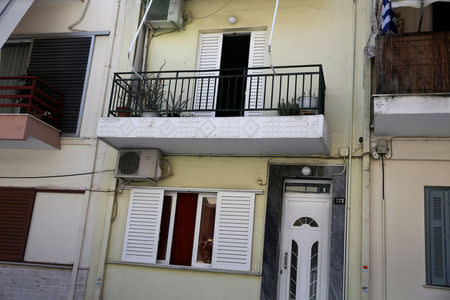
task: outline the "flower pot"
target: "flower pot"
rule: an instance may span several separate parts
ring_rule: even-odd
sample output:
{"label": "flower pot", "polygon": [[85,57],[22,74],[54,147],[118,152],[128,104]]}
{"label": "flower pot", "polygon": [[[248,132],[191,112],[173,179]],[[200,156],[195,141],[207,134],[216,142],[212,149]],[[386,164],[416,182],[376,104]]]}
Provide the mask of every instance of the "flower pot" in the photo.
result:
{"label": "flower pot", "polygon": [[317,109],[318,107],[318,98],[315,96],[311,96],[307,95],[309,96],[299,97],[298,96],[299,108],[302,109]]}
{"label": "flower pot", "polygon": [[152,112],[148,111],[150,112],[143,112],[141,113],[141,117],[159,117],[162,115],[158,112]]}
{"label": "flower pot", "polygon": [[117,116],[120,117],[129,117],[131,116],[131,112],[129,107],[124,106],[120,106],[116,108],[117,112]]}

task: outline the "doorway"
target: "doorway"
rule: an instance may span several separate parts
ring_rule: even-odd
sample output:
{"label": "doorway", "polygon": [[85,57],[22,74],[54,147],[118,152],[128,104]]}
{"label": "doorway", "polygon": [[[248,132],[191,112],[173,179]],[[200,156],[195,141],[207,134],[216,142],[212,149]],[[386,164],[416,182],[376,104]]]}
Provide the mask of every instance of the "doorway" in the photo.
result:
{"label": "doorway", "polygon": [[326,300],[328,296],[328,272],[329,250],[329,230],[331,199],[331,184],[327,181],[312,181],[286,180],[283,198],[283,212],[281,232],[282,236],[280,245],[279,300]]}
{"label": "doorway", "polygon": [[243,34],[232,33],[232,34],[223,34],[222,50],[220,66],[220,79],[218,85],[216,112],[216,116],[244,116],[246,85],[247,80],[246,76],[249,59],[250,39],[250,33],[241,33]]}

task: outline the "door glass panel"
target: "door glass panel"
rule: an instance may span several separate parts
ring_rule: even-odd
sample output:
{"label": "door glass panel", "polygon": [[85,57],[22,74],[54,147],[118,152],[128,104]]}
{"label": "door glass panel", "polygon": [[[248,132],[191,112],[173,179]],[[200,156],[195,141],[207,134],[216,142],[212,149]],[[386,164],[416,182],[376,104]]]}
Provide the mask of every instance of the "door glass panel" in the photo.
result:
{"label": "door glass panel", "polygon": [[197,262],[202,263],[206,263],[210,264],[212,259],[212,255],[213,241],[215,220],[216,208],[216,197],[202,197],[202,204],[200,225],[198,245]]}
{"label": "door glass panel", "polygon": [[291,263],[290,267],[289,288],[289,297],[288,299],[292,300],[296,299],[297,279],[298,256],[298,244],[293,240],[292,239],[291,252]]}
{"label": "door glass panel", "polygon": [[301,217],[294,222],[293,226],[297,226],[299,227],[306,224],[312,227],[318,227],[318,226],[317,222],[313,219],[309,217]]}
{"label": "door glass panel", "polygon": [[316,300],[317,296],[317,279],[318,271],[317,273],[318,267],[318,241],[317,241],[312,245],[311,252],[310,275],[310,295],[309,299],[312,300]]}

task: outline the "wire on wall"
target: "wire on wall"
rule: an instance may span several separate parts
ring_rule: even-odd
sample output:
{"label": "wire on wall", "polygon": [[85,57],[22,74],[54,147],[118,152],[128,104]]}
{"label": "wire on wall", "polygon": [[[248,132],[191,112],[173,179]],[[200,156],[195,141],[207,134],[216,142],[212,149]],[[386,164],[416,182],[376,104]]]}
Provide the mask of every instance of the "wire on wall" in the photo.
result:
{"label": "wire on wall", "polygon": [[53,175],[33,176],[1,176],[0,179],[39,179],[52,178],[69,177],[80,176],[101,173],[113,172],[115,170],[113,169],[109,169],[111,170],[106,170],[90,172],[75,173],[69,174]]}
{"label": "wire on wall", "polygon": [[232,2],[234,0],[229,0],[228,2],[223,5],[223,6],[211,13],[207,15],[201,17],[197,17],[191,16],[192,19],[202,19],[207,18],[216,14],[222,10]]}
{"label": "wire on wall", "polygon": [[71,31],[75,31],[82,32],[86,30],[81,30],[73,28],[78,25],[82,22],[85,17],[89,6],[91,2],[90,0],[81,0],[81,2],[85,3],[85,4],[81,17],[74,23],[67,28]]}

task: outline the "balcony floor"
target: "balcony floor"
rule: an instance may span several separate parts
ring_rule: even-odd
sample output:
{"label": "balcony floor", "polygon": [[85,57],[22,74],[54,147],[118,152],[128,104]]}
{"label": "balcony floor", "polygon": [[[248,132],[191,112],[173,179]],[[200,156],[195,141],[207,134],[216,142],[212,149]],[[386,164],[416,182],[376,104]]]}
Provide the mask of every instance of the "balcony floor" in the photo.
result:
{"label": "balcony floor", "polygon": [[450,136],[450,95],[440,94],[442,95],[374,95],[374,132],[376,136],[416,136],[439,137],[446,137]]}
{"label": "balcony floor", "polygon": [[118,118],[112,117],[100,119],[97,133],[99,138],[116,149],[135,148],[157,148],[167,154],[186,154],[193,155],[197,154],[240,155],[290,155],[329,154],[331,140],[323,114],[309,116],[220,117],[189,117],[169,118],[165,117],[149,118]]}
{"label": "balcony floor", "polygon": [[42,149],[46,150],[51,149],[60,149],[61,147],[59,134],[59,130],[38,119],[33,116],[25,114],[0,114],[0,148],[27,149]]}

